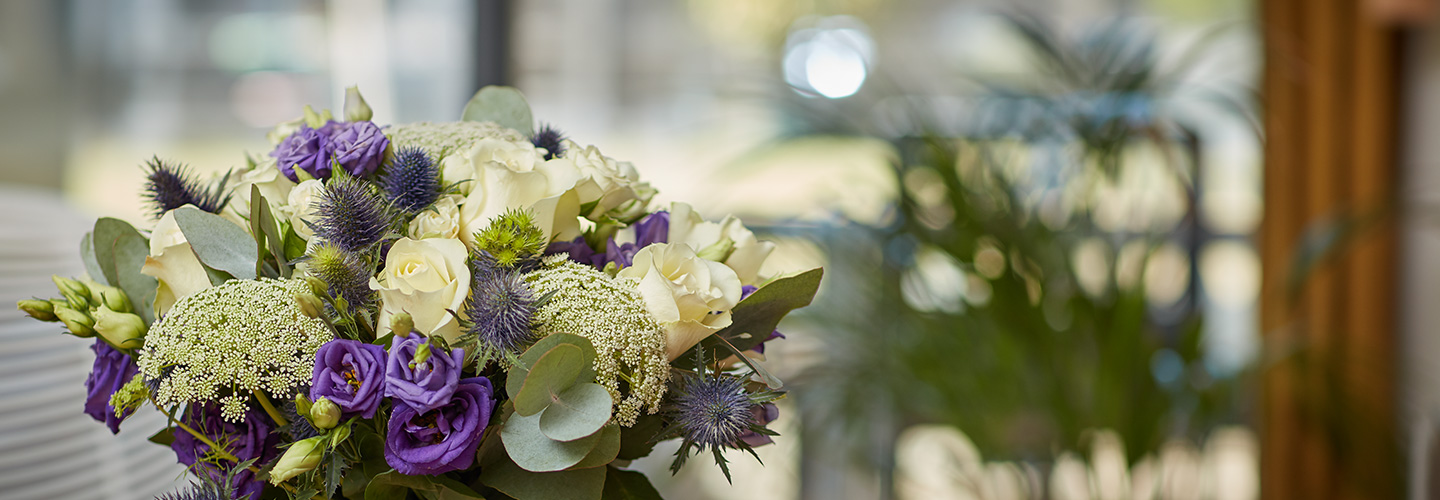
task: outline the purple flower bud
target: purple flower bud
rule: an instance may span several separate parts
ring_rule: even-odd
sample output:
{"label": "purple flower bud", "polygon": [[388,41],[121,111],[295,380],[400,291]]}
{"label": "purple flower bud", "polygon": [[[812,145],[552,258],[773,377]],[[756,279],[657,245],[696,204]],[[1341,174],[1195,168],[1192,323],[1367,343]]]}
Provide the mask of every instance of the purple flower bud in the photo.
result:
{"label": "purple flower bud", "polygon": [[277,166],[284,175],[293,181],[300,181],[294,169],[299,168],[314,178],[325,179],[331,175],[331,158],[333,150],[331,143],[331,136],[341,124],[331,121],[317,130],[305,125],[282,141],[269,155],[277,160]]}
{"label": "purple flower bud", "polygon": [[668,243],[669,220],[669,216],[668,212],[661,211],[652,214],[635,224],[636,238],[635,244],[642,248],[654,243]]}
{"label": "purple flower bud", "polygon": [[492,385],[486,377],[475,377],[459,381],[450,398],[434,409],[423,411],[404,405],[397,405],[392,413],[387,430],[385,456],[387,463],[404,475],[434,475],[468,468],[473,464],[477,448],[495,405]]}
{"label": "purple flower bud", "polygon": [[358,415],[364,418],[373,418],[385,391],[387,355],[383,347],[348,339],[335,339],[321,346],[317,352],[312,377],[312,385],[309,395],[311,400],[317,401],[322,397],[327,398],[341,408],[343,419]]}
{"label": "purple flower bud", "polygon": [[375,173],[379,168],[389,145],[389,141],[380,128],[370,121],[347,122],[336,135],[332,136],[329,147],[335,160],[352,176],[360,178],[368,177]]}
{"label": "purple flower bud", "polygon": [[464,356],[463,349],[455,348],[447,355],[441,352],[432,352],[428,358],[419,362],[414,361],[417,348],[428,340],[424,337],[411,333],[402,336],[395,336],[391,346],[385,374],[386,382],[385,395],[402,402],[418,412],[426,412],[448,403],[458,384]]}
{"label": "purple flower bud", "polygon": [[85,405],[85,413],[98,421],[105,423],[113,433],[118,433],[119,427],[125,417],[117,417],[112,406],[110,406],[111,395],[131,380],[138,370],[136,363],[130,356],[114,348],[104,341],[97,339],[92,348],[96,355],[91,373],[85,383],[87,394]]}
{"label": "purple flower bud", "polygon": [[[222,418],[219,404],[196,404],[189,407],[184,418],[185,424],[216,443],[224,443],[226,451],[242,461],[256,459],[256,465],[264,465],[280,453],[277,447],[279,441],[278,434],[272,434],[272,422],[265,413],[251,408],[245,416],[243,423],[231,423]],[[221,459],[211,454],[211,447],[184,430],[176,429],[171,447],[180,463],[192,467],[191,471],[198,475],[203,474],[217,481],[222,480],[228,471],[236,466],[237,462]],[[248,497],[253,500],[259,500],[264,488],[264,483],[255,479],[254,473],[247,469],[237,473],[234,478],[235,493],[238,498]]]}
{"label": "purple flower bud", "polygon": [[[751,414],[755,423],[762,426],[767,425],[775,420],[779,417],[778,407],[772,403],[765,403],[751,408]],[[739,439],[752,447],[774,443],[770,436],[746,429],[739,437]]]}

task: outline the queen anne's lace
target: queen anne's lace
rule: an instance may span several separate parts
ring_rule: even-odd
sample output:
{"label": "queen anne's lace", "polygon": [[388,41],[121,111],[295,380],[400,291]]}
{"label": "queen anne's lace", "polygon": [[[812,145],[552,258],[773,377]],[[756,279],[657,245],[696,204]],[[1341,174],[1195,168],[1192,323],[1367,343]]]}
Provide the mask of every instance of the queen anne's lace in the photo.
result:
{"label": "queen anne's lace", "polygon": [[437,162],[452,153],[471,146],[480,140],[488,138],[497,139],[518,143],[529,143],[523,134],[491,122],[477,122],[463,121],[459,122],[436,123],[422,122],[393,126],[387,131],[392,144],[397,151],[406,147],[418,147],[431,155]]}
{"label": "queen anne's lace", "polygon": [[158,381],[153,396],[163,406],[203,402],[220,402],[225,420],[242,422],[251,396],[261,390],[284,397],[309,384],[317,349],[334,336],[322,321],[302,314],[294,297],[311,289],[304,280],[232,280],[181,299],[164,317],[150,328],[137,360],[141,373],[147,380]]}
{"label": "queen anne's lace", "polygon": [[[648,312],[636,288],[636,280],[611,278],[595,269],[567,260],[563,254],[546,258],[541,269],[527,275],[526,279],[536,295],[555,294],[534,314],[541,335],[559,332],[572,333],[586,338],[594,344],[597,354],[595,365],[597,382],[607,388],[617,405],[616,420],[623,426],[633,425],[643,408],[653,415],[658,409],[665,392],[669,366],[666,359],[664,332]],[[629,396],[622,396],[619,385],[622,378],[629,383]]]}

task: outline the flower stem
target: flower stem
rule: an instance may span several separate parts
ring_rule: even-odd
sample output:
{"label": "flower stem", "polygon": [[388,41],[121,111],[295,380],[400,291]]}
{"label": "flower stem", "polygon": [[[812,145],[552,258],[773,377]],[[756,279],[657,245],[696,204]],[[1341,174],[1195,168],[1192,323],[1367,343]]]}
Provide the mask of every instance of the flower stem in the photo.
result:
{"label": "flower stem", "polygon": [[288,424],[288,420],[277,409],[266,396],[263,391],[255,391],[254,393],[257,397],[257,399],[262,407],[271,418],[275,421],[278,426],[284,426]]}

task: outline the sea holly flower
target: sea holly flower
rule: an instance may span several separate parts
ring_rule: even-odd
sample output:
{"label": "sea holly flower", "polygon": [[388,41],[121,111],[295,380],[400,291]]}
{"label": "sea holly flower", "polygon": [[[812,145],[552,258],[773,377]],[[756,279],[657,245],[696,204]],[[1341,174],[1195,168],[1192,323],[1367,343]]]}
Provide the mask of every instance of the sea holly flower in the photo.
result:
{"label": "sea holly flower", "polygon": [[370,121],[345,122],[330,139],[328,146],[335,161],[351,175],[358,178],[367,178],[374,174],[379,168],[389,146],[389,140],[380,128]]}
{"label": "sea holly flower", "polygon": [[[220,405],[207,403],[189,406],[183,421],[189,428],[204,436],[204,441],[184,430],[176,429],[171,447],[180,463],[190,467],[195,474],[212,480],[221,480],[240,462],[252,460],[261,464],[267,463],[278,454],[279,435],[272,432],[273,424],[267,415],[260,411],[249,409],[242,422],[236,423],[222,417]],[[237,497],[259,500],[265,484],[255,479],[253,471],[241,470],[234,474],[232,481]],[[207,440],[223,448],[219,450],[213,449]]]}
{"label": "sea holly flower", "polygon": [[467,469],[473,465],[477,449],[495,405],[492,384],[486,377],[474,377],[458,381],[452,393],[433,408],[424,409],[398,404],[390,417],[385,444],[385,459],[390,466],[405,475],[435,475],[451,471]]}
{"label": "sea holly flower", "polygon": [[193,175],[185,165],[163,161],[156,156],[146,163],[147,173],[145,197],[151,206],[153,214],[157,218],[169,211],[187,205],[193,205],[204,211],[219,214],[231,199],[225,190],[225,178],[217,186],[206,186]]}
{"label": "sea holly flower", "polygon": [[403,335],[397,335],[393,338],[386,367],[385,378],[386,382],[385,395],[419,412],[425,412],[446,404],[456,390],[464,358],[464,351],[457,347],[449,353],[431,352],[428,357],[417,359],[417,351],[422,351],[421,344],[428,344],[428,338],[411,333]]}
{"label": "sea holly flower", "polygon": [[335,339],[321,346],[316,355],[309,396],[314,401],[326,400],[339,407],[342,412],[341,416],[346,418],[358,415],[364,418],[373,418],[379,406],[386,387],[386,373],[387,354],[382,346],[345,339]]}
{"label": "sea holly flower", "polygon": [[747,391],[744,380],[736,376],[719,373],[706,373],[703,348],[695,353],[698,373],[682,377],[676,385],[667,413],[673,425],[657,439],[679,436],[683,440],[671,468],[672,473],[677,472],[692,453],[710,451],[729,480],[730,475],[721,451],[726,448],[746,450],[753,454],[752,443],[766,444],[774,433],[763,426],[778,416],[778,408],[763,406],[780,397],[779,393],[768,391],[752,394]]}
{"label": "sea holly flower", "polygon": [[87,394],[85,405],[85,412],[97,421],[105,423],[113,433],[118,433],[120,424],[133,411],[125,411],[119,416],[111,404],[112,395],[126,384],[131,381],[138,371],[137,365],[130,356],[114,348],[97,338],[91,348],[96,355],[91,372],[85,383]]}

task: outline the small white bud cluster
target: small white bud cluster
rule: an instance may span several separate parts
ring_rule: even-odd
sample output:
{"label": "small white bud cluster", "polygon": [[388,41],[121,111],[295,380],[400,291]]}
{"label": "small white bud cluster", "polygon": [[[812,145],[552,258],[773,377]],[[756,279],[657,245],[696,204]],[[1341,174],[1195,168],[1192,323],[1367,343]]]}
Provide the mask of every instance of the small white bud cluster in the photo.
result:
{"label": "small white bud cluster", "polygon": [[387,131],[393,147],[397,150],[406,147],[418,147],[433,156],[437,161],[455,152],[469,147],[482,139],[498,139],[516,143],[529,143],[528,139],[520,133],[491,122],[479,122],[464,121],[439,123],[420,122],[393,126]]}

